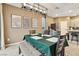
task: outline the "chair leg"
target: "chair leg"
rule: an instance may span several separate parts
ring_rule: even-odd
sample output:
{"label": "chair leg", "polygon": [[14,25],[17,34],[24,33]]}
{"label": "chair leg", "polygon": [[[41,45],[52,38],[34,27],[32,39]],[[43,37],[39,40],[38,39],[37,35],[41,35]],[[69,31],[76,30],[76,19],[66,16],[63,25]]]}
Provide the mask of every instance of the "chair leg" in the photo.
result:
{"label": "chair leg", "polygon": [[73,41],[73,37],[72,35],[71,41]]}
{"label": "chair leg", "polygon": [[77,46],[78,44],[78,35],[77,37]]}
{"label": "chair leg", "polygon": [[67,34],[67,38],[69,41],[69,34]]}
{"label": "chair leg", "polygon": [[63,46],[62,53],[61,55],[64,56],[65,52],[64,48]]}

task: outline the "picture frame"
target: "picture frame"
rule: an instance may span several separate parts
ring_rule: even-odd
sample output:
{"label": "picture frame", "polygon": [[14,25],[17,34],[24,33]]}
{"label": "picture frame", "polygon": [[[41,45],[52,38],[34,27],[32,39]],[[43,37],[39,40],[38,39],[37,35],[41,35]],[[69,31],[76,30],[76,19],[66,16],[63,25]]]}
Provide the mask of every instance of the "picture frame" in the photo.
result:
{"label": "picture frame", "polygon": [[36,29],[37,27],[37,18],[35,16],[32,20],[32,27]]}
{"label": "picture frame", "polygon": [[11,17],[11,27],[14,28],[21,28],[21,16],[15,15],[12,14]]}
{"label": "picture frame", "polygon": [[30,29],[31,25],[31,20],[28,16],[24,16],[23,19],[23,28],[26,29]]}

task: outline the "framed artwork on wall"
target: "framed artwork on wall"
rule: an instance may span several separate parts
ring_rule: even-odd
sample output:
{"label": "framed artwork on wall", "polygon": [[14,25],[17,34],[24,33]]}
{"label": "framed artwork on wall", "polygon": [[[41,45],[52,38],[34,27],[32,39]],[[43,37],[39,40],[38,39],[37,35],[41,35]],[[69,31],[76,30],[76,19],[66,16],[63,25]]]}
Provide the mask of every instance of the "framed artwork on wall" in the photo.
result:
{"label": "framed artwork on wall", "polygon": [[30,29],[31,25],[31,20],[28,16],[24,16],[23,19],[23,28],[26,29]]}
{"label": "framed artwork on wall", "polygon": [[36,29],[37,27],[37,18],[36,17],[32,19],[32,27]]}
{"label": "framed artwork on wall", "polygon": [[21,28],[21,16],[15,15],[11,15],[11,19],[12,17],[11,22],[11,27],[14,28]]}

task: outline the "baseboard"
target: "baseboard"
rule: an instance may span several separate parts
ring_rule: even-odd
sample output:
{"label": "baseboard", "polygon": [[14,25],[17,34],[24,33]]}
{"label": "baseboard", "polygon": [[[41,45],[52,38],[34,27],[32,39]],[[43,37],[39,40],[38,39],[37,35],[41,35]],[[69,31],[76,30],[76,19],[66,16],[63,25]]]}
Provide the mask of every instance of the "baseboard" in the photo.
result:
{"label": "baseboard", "polygon": [[7,44],[5,45],[6,47],[11,46],[17,45],[25,41],[21,41],[19,42]]}

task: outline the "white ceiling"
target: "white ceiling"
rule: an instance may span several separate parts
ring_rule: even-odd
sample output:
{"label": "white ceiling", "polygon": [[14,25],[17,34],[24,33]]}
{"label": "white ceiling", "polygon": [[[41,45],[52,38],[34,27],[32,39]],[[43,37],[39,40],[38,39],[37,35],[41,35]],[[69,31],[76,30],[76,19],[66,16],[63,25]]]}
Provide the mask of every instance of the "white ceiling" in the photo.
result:
{"label": "white ceiling", "polygon": [[[42,5],[46,7],[47,9],[48,7],[48,14],[47,12],[48,15],[53,17],[66,16],[72,16],[79,15],[79,3],[39,3]],[[19,3],[9,3],[9,4],[14,6],[21,7],[21,4]],[[59,9],[56,9],[57,8]]]}
{"label": "white ceiling", "polygon": [[[53,17],[60,16],[72,16],[79,15],[79,4],[77,3],[51,3],[47,4],[41,4],[45,6],[49,9],[48,14],[49,15]],[[57,6],[59,9],[56,9]]]}

